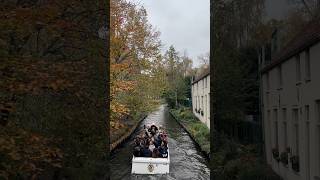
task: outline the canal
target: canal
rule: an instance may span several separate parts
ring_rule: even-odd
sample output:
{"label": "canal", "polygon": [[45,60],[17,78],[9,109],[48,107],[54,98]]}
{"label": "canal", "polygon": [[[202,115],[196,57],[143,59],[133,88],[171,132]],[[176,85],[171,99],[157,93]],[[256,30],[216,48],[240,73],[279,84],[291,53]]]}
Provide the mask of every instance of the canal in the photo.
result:
{"label": "canal", "polygon": [[[166,106],[162,104],[158,110],[150,114],[143,120],[138,129],[128,141],[120,147],[114,151],[111,155],[110,167],[111,173],[110,180],[121,180],[125,179],[132,180],[154,180],[158,179],[162,180],[170,180],[177,179],[181,180],[186,179],[202,180],[206,180],[210,179],[210,171],[208,163],[206,159],[198,149],[194,143],[188,135],[170,115]],[[131,168],[132,150],[133,146],[132,141],[134,137],[139,131],[143,129],[143,124],[150,124],[154,123],[157,125],[162,125],[167,131],[169,135],[170,161],[170,173],[166,175],[131,175]]]}

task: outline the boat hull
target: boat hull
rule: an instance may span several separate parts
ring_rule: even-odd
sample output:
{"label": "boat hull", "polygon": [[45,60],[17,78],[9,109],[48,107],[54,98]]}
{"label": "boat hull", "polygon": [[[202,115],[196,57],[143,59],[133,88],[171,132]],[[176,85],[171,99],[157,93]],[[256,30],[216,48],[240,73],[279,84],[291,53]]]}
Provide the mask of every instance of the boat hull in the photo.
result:
{"label": "boat hull", "polygon": [[132,161],[132,169],[131,173],[134,174],[165,174],[169,173],[170,158],[169,151],[168,149],[168,158],[155,158],[137,157],[133,156]]}

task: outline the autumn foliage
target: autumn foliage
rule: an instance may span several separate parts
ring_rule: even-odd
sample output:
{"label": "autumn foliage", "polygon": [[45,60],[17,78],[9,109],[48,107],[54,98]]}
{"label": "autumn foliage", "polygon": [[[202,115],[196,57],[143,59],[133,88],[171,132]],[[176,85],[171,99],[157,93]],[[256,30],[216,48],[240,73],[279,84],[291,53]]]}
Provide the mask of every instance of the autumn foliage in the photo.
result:
{"label": "autumn foliage", "polygon": [[80,173],[83,178],[92,179],[99,174],[105,174],[105,167],[102,168],[96,164],[105,156],[107,133],[105,127],[106,115],[101,113],[105,104],[105,73],[106,43],[98,34],[100,28],[106,25],[107,8],[104,1],[97,0],[89,1],[71,0],[67,1],[61,0],[35,0],[23,1],[0,1],[0,8],[0,156],[0,179],[46,179],[51,178],[62,179],[67,175],[78,180]]}
{"label": "autumn foliage", "polygon": [[111,0],[110,35],[110,40],[111,44],[110,49],[110,91],[111,101],[110,105],[111,115],[111,128],[117,129],[122,126],[120,119],[127,117],[137,118],[139,113],[140,114],[148,111],[152,99],[155,99],[155,94],[159,92],[161,88],[154,91],[147,91],[157,85],[154,83],[163,75],[152,73],[147,74],[141,72],[155,72],[152,71],[155,67],[152,61],[160,54],[159,47],[160,47],[159,32],[154,30],[147,20],[147,13],[144,8],[136,5],[125,0]]}

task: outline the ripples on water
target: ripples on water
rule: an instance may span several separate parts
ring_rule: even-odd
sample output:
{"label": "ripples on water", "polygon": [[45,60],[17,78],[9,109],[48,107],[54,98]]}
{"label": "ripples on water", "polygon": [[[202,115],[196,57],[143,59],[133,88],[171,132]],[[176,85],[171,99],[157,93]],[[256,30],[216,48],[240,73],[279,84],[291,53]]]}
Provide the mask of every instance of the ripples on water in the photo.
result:
{"label": "ripples on water", "polygon": [[[195,145],[191,139],[188,135],[177,123],[169,114],[166,107],[163,104],[158,110],[152,113],[142,122],[140,126],[140,130],[142,129],[144,124],[149,124],[154,123],[157,125],[161,125],[168,131],[169,135],[170,161],[170,173],[166,175],[131,175],[131,160],[132,156],[131,152],[132,148],[132,138],[115,151],[111,156],[110,166],[111,170],[111,180],[121,180],[125,179],[134,180],[177,180],[187,180],[191,179],[198,180],[210,180],[210,171],[208,167],[208,163],[201,153],[197,149]],[[136,135],[134,133],[133,137]]]}

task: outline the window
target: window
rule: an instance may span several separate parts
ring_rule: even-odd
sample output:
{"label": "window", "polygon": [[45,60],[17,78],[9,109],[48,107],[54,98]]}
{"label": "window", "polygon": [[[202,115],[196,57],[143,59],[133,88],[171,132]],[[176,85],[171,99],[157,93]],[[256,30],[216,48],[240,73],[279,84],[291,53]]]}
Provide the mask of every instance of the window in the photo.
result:
{"label": "window", "polygon": [[274,147],[278,149],[279,148],[278,135],[278,112],[276,108],[274,111],[274,144],[275,142]]}
{"label": "window", "polygon": [[[202,95],[201,97],[201,109],[202,113],[204,110],[203,97]],[[203,113],[200,114],[203,116]]]}
{"label": "window", "polygon": [[298,103],[300,100],[300,92],[299,87],[296,87],[296,97]]}
{"label": "window", "polygon": [[271,90],[270,89],[270,80],[269,73],[266,74],[266,79],[267,83],[266,81],[267,87],[267,91]]}
{"label": "window", "polygon": [[279,65],[278,68],[278,88],[281,88],[283,84],[282,68],[282,65]]}
{"label": "window", "polygon": [[207,88],[207,76],[205,79],[205,88]]}
{"label": "window", "polygon": [[306,145],[306,162],[305,160],[306,165],[306,169],[307,179],[310,179],[310,123],[309,119],[310,121],[309,110],[309,105],[306,105],[305,108],[305,126],[306,130],[305,128]]}
{"label": "window", "polygon": [[310,68],[310,52],[308,48],[306,51],[305,60],[306,64],[305,65],[305,79],[306,81],[310,81],[311,77]]}
{"label": "window", "polygon": [[309,105],[306,105],[305,108],[305,120],[308,121],[309,121],[310,117],[309,116]]}
{"label": "window", "polygon": [[196,109],[198,109],[197,102],[197,96],[193,97],[195,98],[195,105]]}
{"label": "window", "polygon": [[198,112],[201,108],[200,103],[200,97],[198,95],[198,105],[199,107]]}
{"label": "window", "polygon": [[318,176],[320,176],[320,100],[317,100],[316,102],[316,106],[315,110],[316,114],[317,131],[317,135],[315,139],[316,139],[317,148],[316,153],[317,151],[317,157],[318,165],[317,163],[318,171]]}
{"label": "window", "polygon": [[299,82],[301,81],[301,76],[300,61],[300,54],[296,56],[296,81]]}
{"label": "window", "polygon": [[[272,147],[272,141],[271,126],[271,113],[269,109],[267,112],[267,128],[266,133],[267,133],[266,135],[268,147],[269,148],[271,149]],[[268,161],[270,164],[272,160],[272,156],[270,154],[268,157]]]}
{"label": "window", "polygon": [[205,117],[207,117],[207,113],[208,115],[207,110],[207,95],[205,95],[205,110],[204,114],[205,112]]}
{"label": "window", "polygon": [[208,118],[210,121],[210,92],[208,95]]}
{"label": "window", "polygon": [[285,151],[288,146],[288,142],[287,127],[287,119],[286,115],[287,117],[286,113],[287,113],[285,108],[283,108],[282,111],[283,129],[283,148]]}
{"label": "window", "polygon": [[196,109],[198,109],[198,99],[196,95],[195,98]]}
{"label": "window", "polygon": [[299,124],[298,117],[299,119],[298,113],[298,109],[293,109],[293,137],[294,139],[293,144],[294,142],[293,147],[293,154],[295,155],[299,155]]}
{"label": "window", "polygon": [[202,88],[203,90],[205,86],[204,83],[204,79],[202,79]]}

